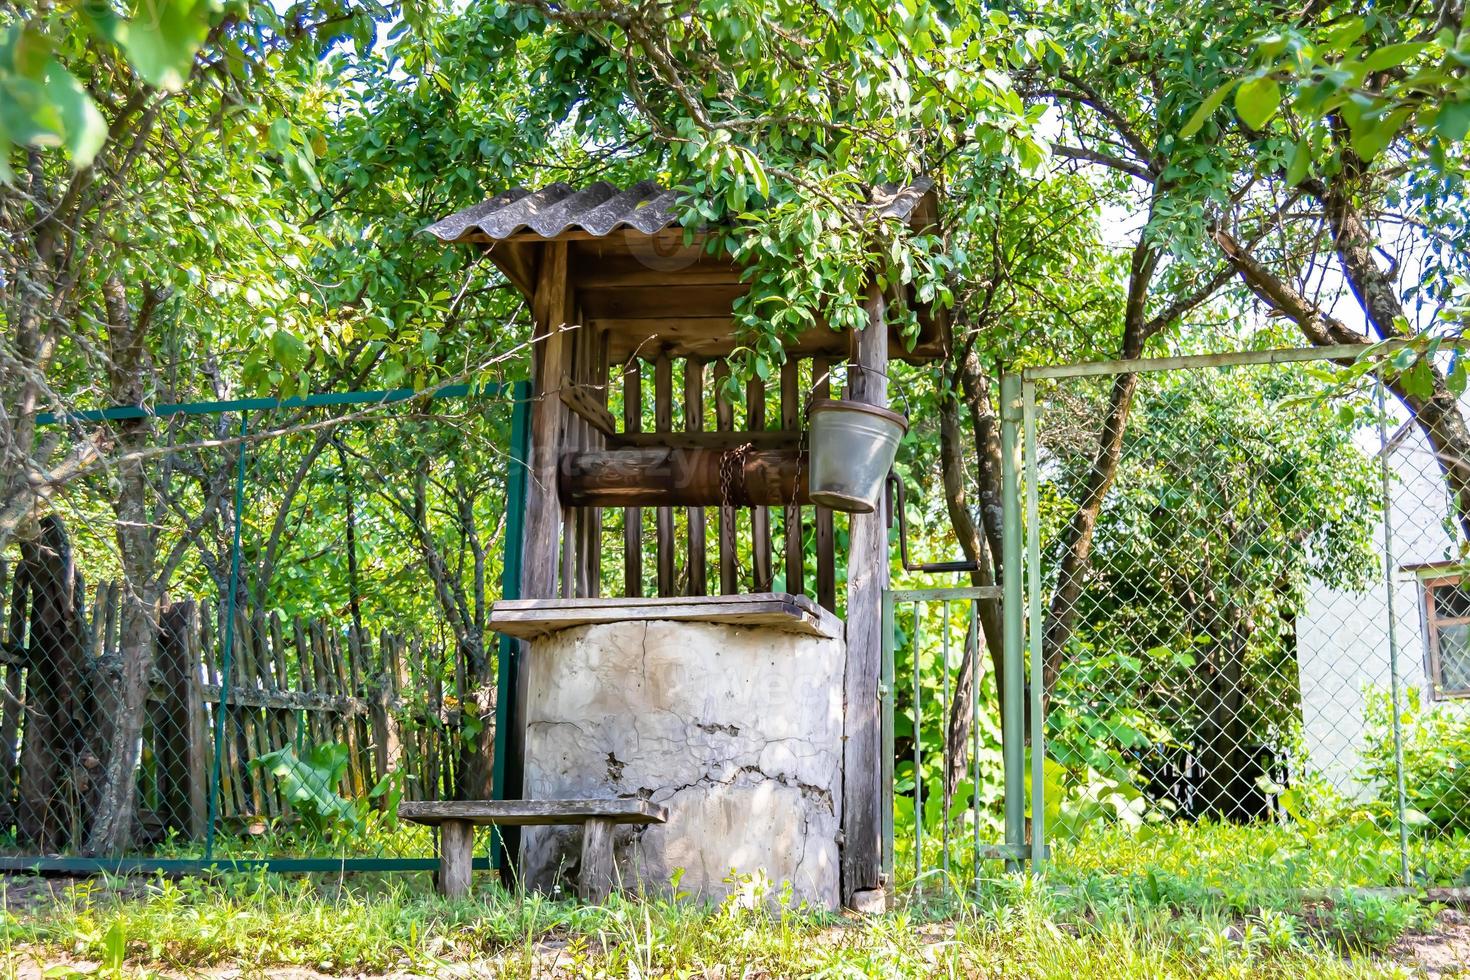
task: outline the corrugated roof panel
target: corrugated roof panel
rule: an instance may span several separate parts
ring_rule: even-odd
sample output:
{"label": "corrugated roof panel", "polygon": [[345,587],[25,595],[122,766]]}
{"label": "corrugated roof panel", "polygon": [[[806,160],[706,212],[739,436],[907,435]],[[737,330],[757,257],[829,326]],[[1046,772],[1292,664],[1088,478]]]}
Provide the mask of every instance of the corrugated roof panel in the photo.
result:
{"label": "corrugated roof panel", "polygon": [[[601,238],[621,228],[630,228],[650,236],[677,223],[678,191],[663,188],[652,180],[644,180],[624,189],[602,180],[578,190],[560,181],[534,192],[517,187],[444,218],[423,230],[445,242],[485,237],[500,241],[528,231],[543,239],[554,239],[569,231],[578,231]],[[869,199],[875,217],[908,220],[933,185],[926,180],[907,185],[888,184],[873,188]]]}

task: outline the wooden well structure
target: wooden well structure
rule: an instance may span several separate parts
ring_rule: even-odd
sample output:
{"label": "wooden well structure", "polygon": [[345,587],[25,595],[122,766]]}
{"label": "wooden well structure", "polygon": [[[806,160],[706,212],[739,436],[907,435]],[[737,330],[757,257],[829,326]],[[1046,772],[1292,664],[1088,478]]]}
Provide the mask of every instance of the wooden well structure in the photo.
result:
{"label": "wooden well structure", "polygon": [[[871,284],[862,299],[869,318],[866,330],[840,332],[818,324],[787,343],[779,379],[747,384],[742,405],[722,396],[730,370],[724,360],[739,345],[731,306],[749,287],[729,254],[707,252],[705,232],[688,241],[677,221],[677,193],[644,181],[623,190],[603,182],[580,189],[557,183],[537,191],[511,190],[441,220],[428,229],[438,240],[479,246],[528,300],[534,314],[534,360],[521,588],[522,600],[650,596],[688,604],[707,596],[783,592],[811,598],[831,612],[838,610],[834,513],[808,500],[800,434],[808,404],[836,395],[832,379],[846,377],[841,397],[886,408],[890,357],[920,362],[942,354],[948,339],[941,318],[921,310],[918,340],[906,344],[887,320],[888,297]],[[847,528],[841,880],[847,905],[882,887],[883,787],[881,783],[881,599],[889,574],[886,505],[874,513],[846,516]],[[929,228],[937,219],[928,185],[874,188],[868,207],[873,219]],[[511,716],[507,737],[507,796],[515,796],[522,720]],[[622,590],[608,590],[602,569],[622,564]]]}

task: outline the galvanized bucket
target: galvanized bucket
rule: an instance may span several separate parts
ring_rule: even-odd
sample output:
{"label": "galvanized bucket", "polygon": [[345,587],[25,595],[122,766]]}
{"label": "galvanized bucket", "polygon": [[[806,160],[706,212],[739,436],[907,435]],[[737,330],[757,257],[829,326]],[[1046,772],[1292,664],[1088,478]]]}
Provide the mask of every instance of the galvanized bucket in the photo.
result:
{"label": "galvanized bucket", "polygon": [[893,463],[899,443],[907,428],[907,421],[902,415],[884,408],[847,400],[827,400],[814,403],[809,414],[809,492],[813,502],[835,510],[852,513],[870,513],[874,511],[882,493],[885,479]]}

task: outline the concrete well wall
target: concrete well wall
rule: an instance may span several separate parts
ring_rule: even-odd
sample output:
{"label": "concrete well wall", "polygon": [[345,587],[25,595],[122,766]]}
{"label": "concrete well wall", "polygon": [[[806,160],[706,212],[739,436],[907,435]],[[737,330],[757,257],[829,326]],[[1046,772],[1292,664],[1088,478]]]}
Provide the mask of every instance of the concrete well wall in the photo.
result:
{"label": "concrete well wall", "polygon": [[[717,901],[738,887],[741,876],[764,875],[772,885],[767,901],[778,902],[788,884],[790,900],[835,909],[839,903],[839,829],[841,819],[844,643],[839,639],[797,634],[770,627],[652,620],[576,626],[533,640],[528,659],[524,792],[527,799],[642,797],[669,808],[668,824],[616,829],[616,865],[623,887],[665,891],[678,871],[680,892]],[[534,828],[522,832],[521,872],[528,886],[548,892],[560,884],[567,894],[578,860],[579,828]]]}

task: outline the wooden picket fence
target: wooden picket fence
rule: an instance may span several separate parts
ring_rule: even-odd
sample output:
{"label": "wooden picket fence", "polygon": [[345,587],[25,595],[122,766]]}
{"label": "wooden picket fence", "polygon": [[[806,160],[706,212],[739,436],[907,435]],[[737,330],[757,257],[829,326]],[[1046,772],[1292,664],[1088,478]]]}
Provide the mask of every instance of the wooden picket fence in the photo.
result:
{"label": "wooden picket fence", "polygon": [[[229,832],[253,833],[294,820],[281,780],[251,761],[289,745],[302,757],[315,747],[335,742],[347,749],[347,769],[335,791],[346,798],[364,797],[391,772],[404,774],[404,799],[436,799],[452,796],[459,760],[457,689],[463,689],[464,666],[446,664],[444,647],[384,631],[359,631],[348,622],[294,619],[237,609],[227,657],[223,621],[216,604],[189,600],[163,606],[143,729],[133,847],[145,850],[172,831],[177,838],[198,839],[206,832],[218,734],[217,826]],[[99,762],[99,685],[113,683],[120,658],[121,588],[108,582],[93,588],[89,599],[78,575],[64,588],[39,585],[25,562],[12,571],[0,561],[0,622],[7,625],[0,652],[0,833],[11,829],[20,850],[62,851],[80,846]]]}

